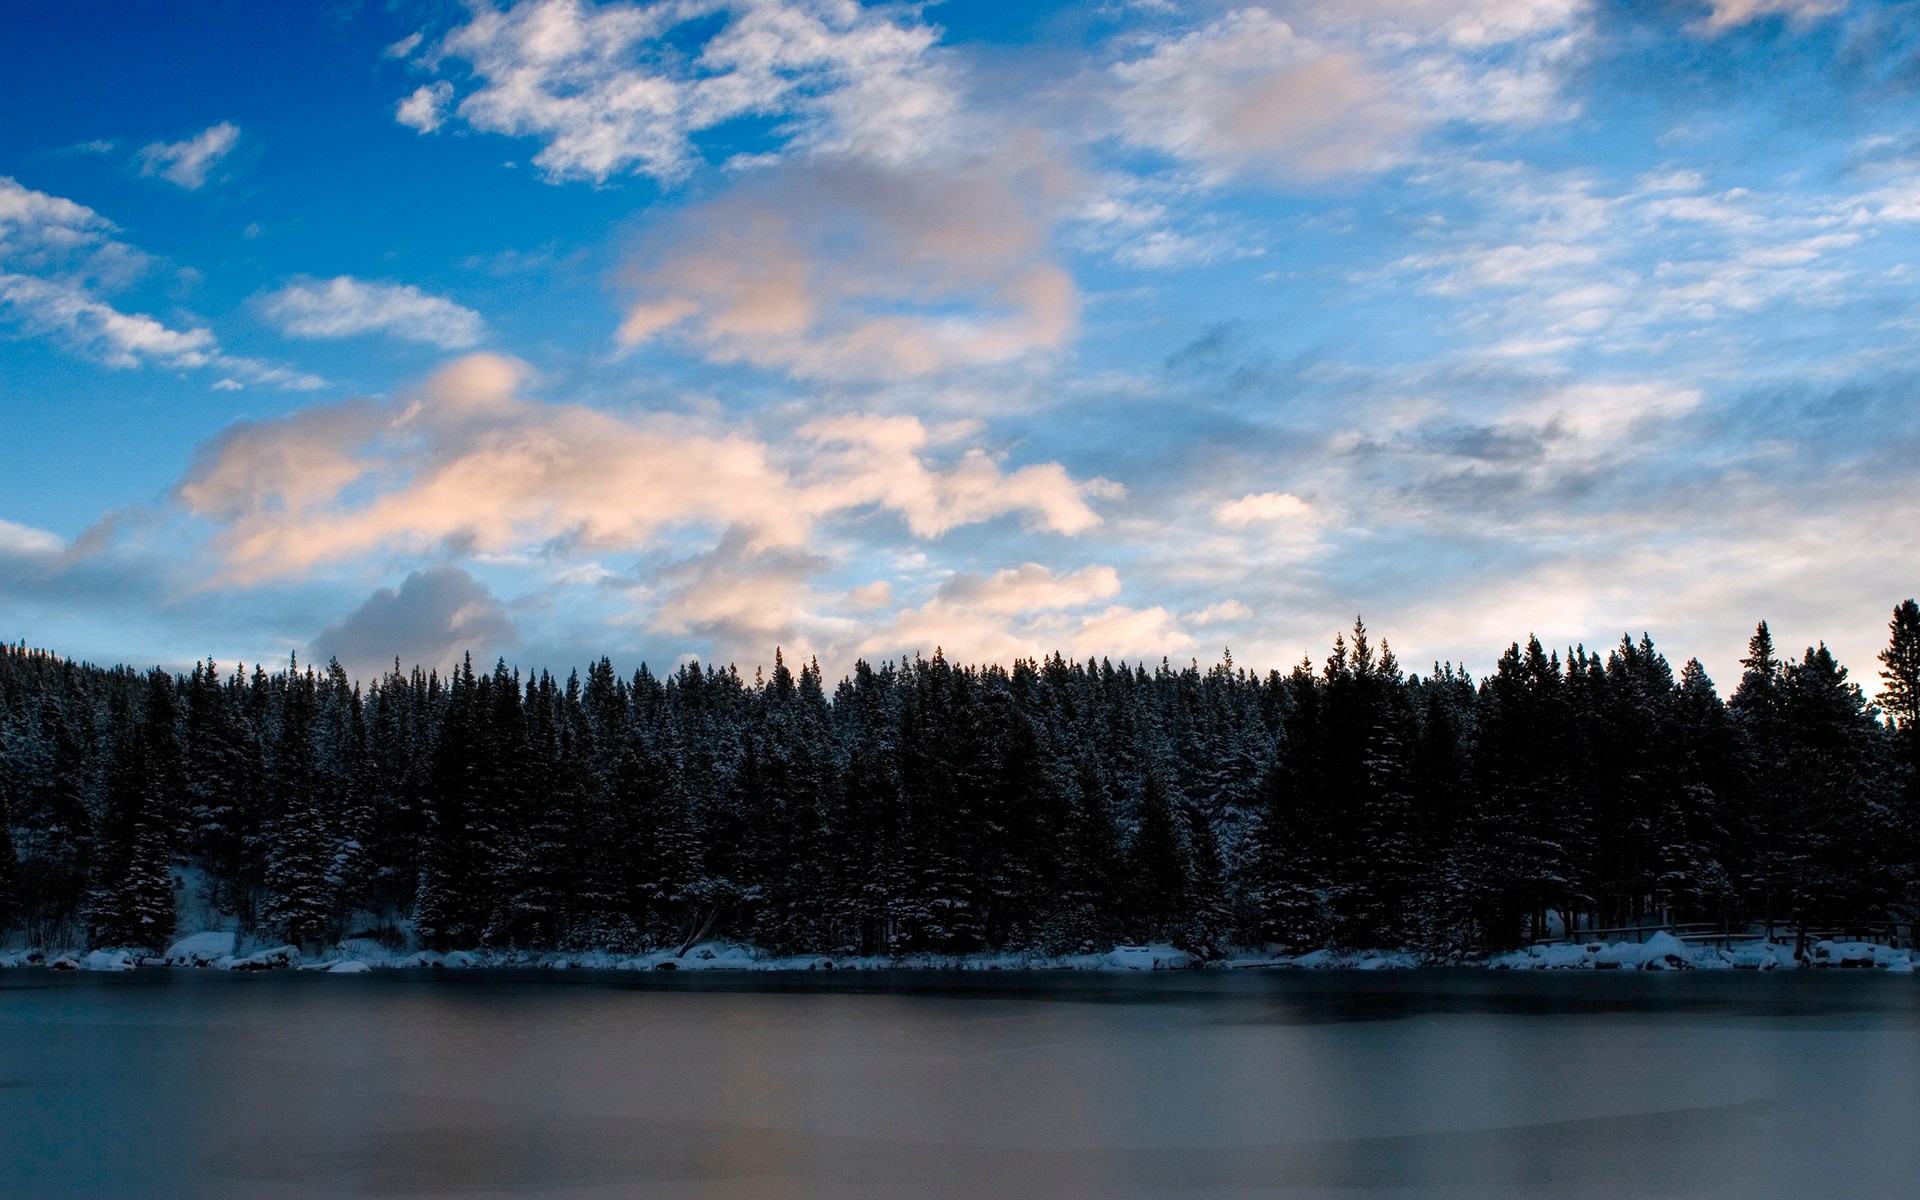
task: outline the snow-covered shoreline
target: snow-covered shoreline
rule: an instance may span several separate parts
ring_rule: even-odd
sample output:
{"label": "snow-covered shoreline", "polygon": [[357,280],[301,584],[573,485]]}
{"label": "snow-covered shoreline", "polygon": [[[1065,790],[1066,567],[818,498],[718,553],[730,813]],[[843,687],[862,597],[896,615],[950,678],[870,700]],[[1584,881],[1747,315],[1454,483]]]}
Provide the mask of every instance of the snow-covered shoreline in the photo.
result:
{"label": "snow-covered shoreline", "polygon": [[396,951],[370,940],[354,939],[309,955],[292,946],[243,947],[231,932],[206,932],[182,938],[160,957],[113,949],[89,951],[0,950],[0,967],[116,972],[147,968],[193,968],[226,971],[291,970],[348,974],[378,970],[507,968],[620,970],[624,971],[723,970],[777,972],[832,970],[1104,971],[1135,972],[1186,970],[1403,970],[1442,966],[1503,970],[1721,970],[1865,969],[1907,974],[1920,970],[1920,951],[1864,942],[1816,941],[1800,959],[1789,944],[1753,939],[1722,946],[1685,943],[1662,931],[1642,941],[1544,944],[1480,959],[1442,961],[1411,950],[1324,950],[1298,955],[1243,954],[1204,961],[1171,945],[1118,946],[1108,952],[1065,955],[1007,953],[958,956],[771,955],[737,943],[709,942],[682,952],[662,950],[644,954],[510,950]]}

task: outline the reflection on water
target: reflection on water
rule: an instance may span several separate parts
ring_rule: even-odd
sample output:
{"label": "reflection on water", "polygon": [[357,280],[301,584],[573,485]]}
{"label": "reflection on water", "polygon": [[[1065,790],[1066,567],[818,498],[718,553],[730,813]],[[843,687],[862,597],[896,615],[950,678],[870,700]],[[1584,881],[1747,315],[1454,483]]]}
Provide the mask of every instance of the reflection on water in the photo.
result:
{"label": "reflection on water", "polygon": [[1509,975],[1480,972],[1347,973],[700,975],[433,973],[335,977],[149,972],[113,977],[0,972],[0,1195],[137,1197],[508,1196],[625,1197],[1310,1197],[1916,1196],[1920,1176],[1920,984],[1910,978],[1825,974]]}

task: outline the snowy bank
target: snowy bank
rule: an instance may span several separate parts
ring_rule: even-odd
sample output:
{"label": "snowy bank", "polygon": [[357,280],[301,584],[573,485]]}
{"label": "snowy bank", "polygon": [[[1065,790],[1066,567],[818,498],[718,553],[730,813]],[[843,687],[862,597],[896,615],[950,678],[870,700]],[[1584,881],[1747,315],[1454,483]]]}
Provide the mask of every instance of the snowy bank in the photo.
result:
{"label": "snowy bank", "polygon": [[586,969],[630,971],[1015,970],[1150,972],[1197,969],[1400,970],[1439,965],[1508,970],[1773,970],[1809,968],[1862,969],[1911,974],[1920,969],[1920,952],[1867,942],[1822,940],[1809,945],[1803,958],[1796,958],[1793,946],[1757,938],[1736,939],[1724,944],[1685,942],[1662,930],[1639,942],[1544,943],[1478,960],[1445,960],[1405,949],[1323,949],[1301,954],[1241,953],[1205,960],[1169,944],[1121,945],[1104,952],[1058,955],[1014,952],[953,956],[919,954],[900,957],[816,954],[777,956],[737,942],[711,941],[682,951],[660,950],[642,954],[481,949],[447,951],[392,949],[372,939],[350,939],[310,955],[291,945],[246,945],[231,931],[206,931],[178,939],[163,956],[149,957],[123,948],[51,954],[21,949],[0,951],[0,966],[115,972],[160,966],[244,972],[291,970],[345,974],[398,969],[463,970],[485,968]]}

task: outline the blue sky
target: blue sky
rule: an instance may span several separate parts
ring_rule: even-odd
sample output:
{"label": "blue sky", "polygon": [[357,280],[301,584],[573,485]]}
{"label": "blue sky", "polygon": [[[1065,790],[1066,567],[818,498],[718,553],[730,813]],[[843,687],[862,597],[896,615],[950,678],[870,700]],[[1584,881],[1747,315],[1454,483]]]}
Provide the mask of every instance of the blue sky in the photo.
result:
{"label": "blue sky", "polygon": [[87,658],[173,664],[337,655],[354,670],[475,653],[564,669],[593,658],[767,662],[776,644],[829,665],[942,648],[965,659],[1042,654],[1292,664],[1361,612],[1410,665],[1448,658],[1484,670],[1509,639],[1604,645],[1641,630],[1731,685],[1747,632],[1763,616],[1792,647],[1825,638],[1868,682],[1892,604],[1919,589],[1920,5],[1859,0],[1292,0],[1261,6],[1179,3],[861,5],[829,1],[459,4],[15,5],[0,27],[0,635]]}

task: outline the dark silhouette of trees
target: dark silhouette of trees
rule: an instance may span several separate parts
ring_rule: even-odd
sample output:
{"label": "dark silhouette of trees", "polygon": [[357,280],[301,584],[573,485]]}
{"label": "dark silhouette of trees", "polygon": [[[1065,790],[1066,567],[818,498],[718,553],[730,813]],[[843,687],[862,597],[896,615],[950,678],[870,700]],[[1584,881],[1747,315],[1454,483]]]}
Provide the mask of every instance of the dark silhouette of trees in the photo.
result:
{"label": "dark silhouette of trees", "polygon": [[1323,662],[1257,676],[1227,658],[1209,669],[1047,660],[965,667],[942,656],[857,666],[830,692],[816,662],[754,676],[700,664],[621,677],[606,658],[567,680],[463,663],[449,675],[395,669],[361,688],[338,667],[142,673],[77,664],[22,647],[0,647],[0,924],[34,944],[164,949],[183,888],[259,935],[312,944],[347,936],[418,937],[430,946],[634,950],[730,936],[778,951],[883,954],[1101,950],[1121,941],[1169,941],[1206,953],[1236,946],[1409,946],[1448,956],[1506,947],[1553,927],[1691,921],[1809,930],[1914,917],[1920,905],[1920,606],[1895,608],[1877,709],[1823,646],[1783,659],[1761,623],[1726,702],[1696,660],[1676,670],[1644,634],[1600,654],[1515,641],[1482,681],[1448,664],[1411,676],[1358,621]]}

